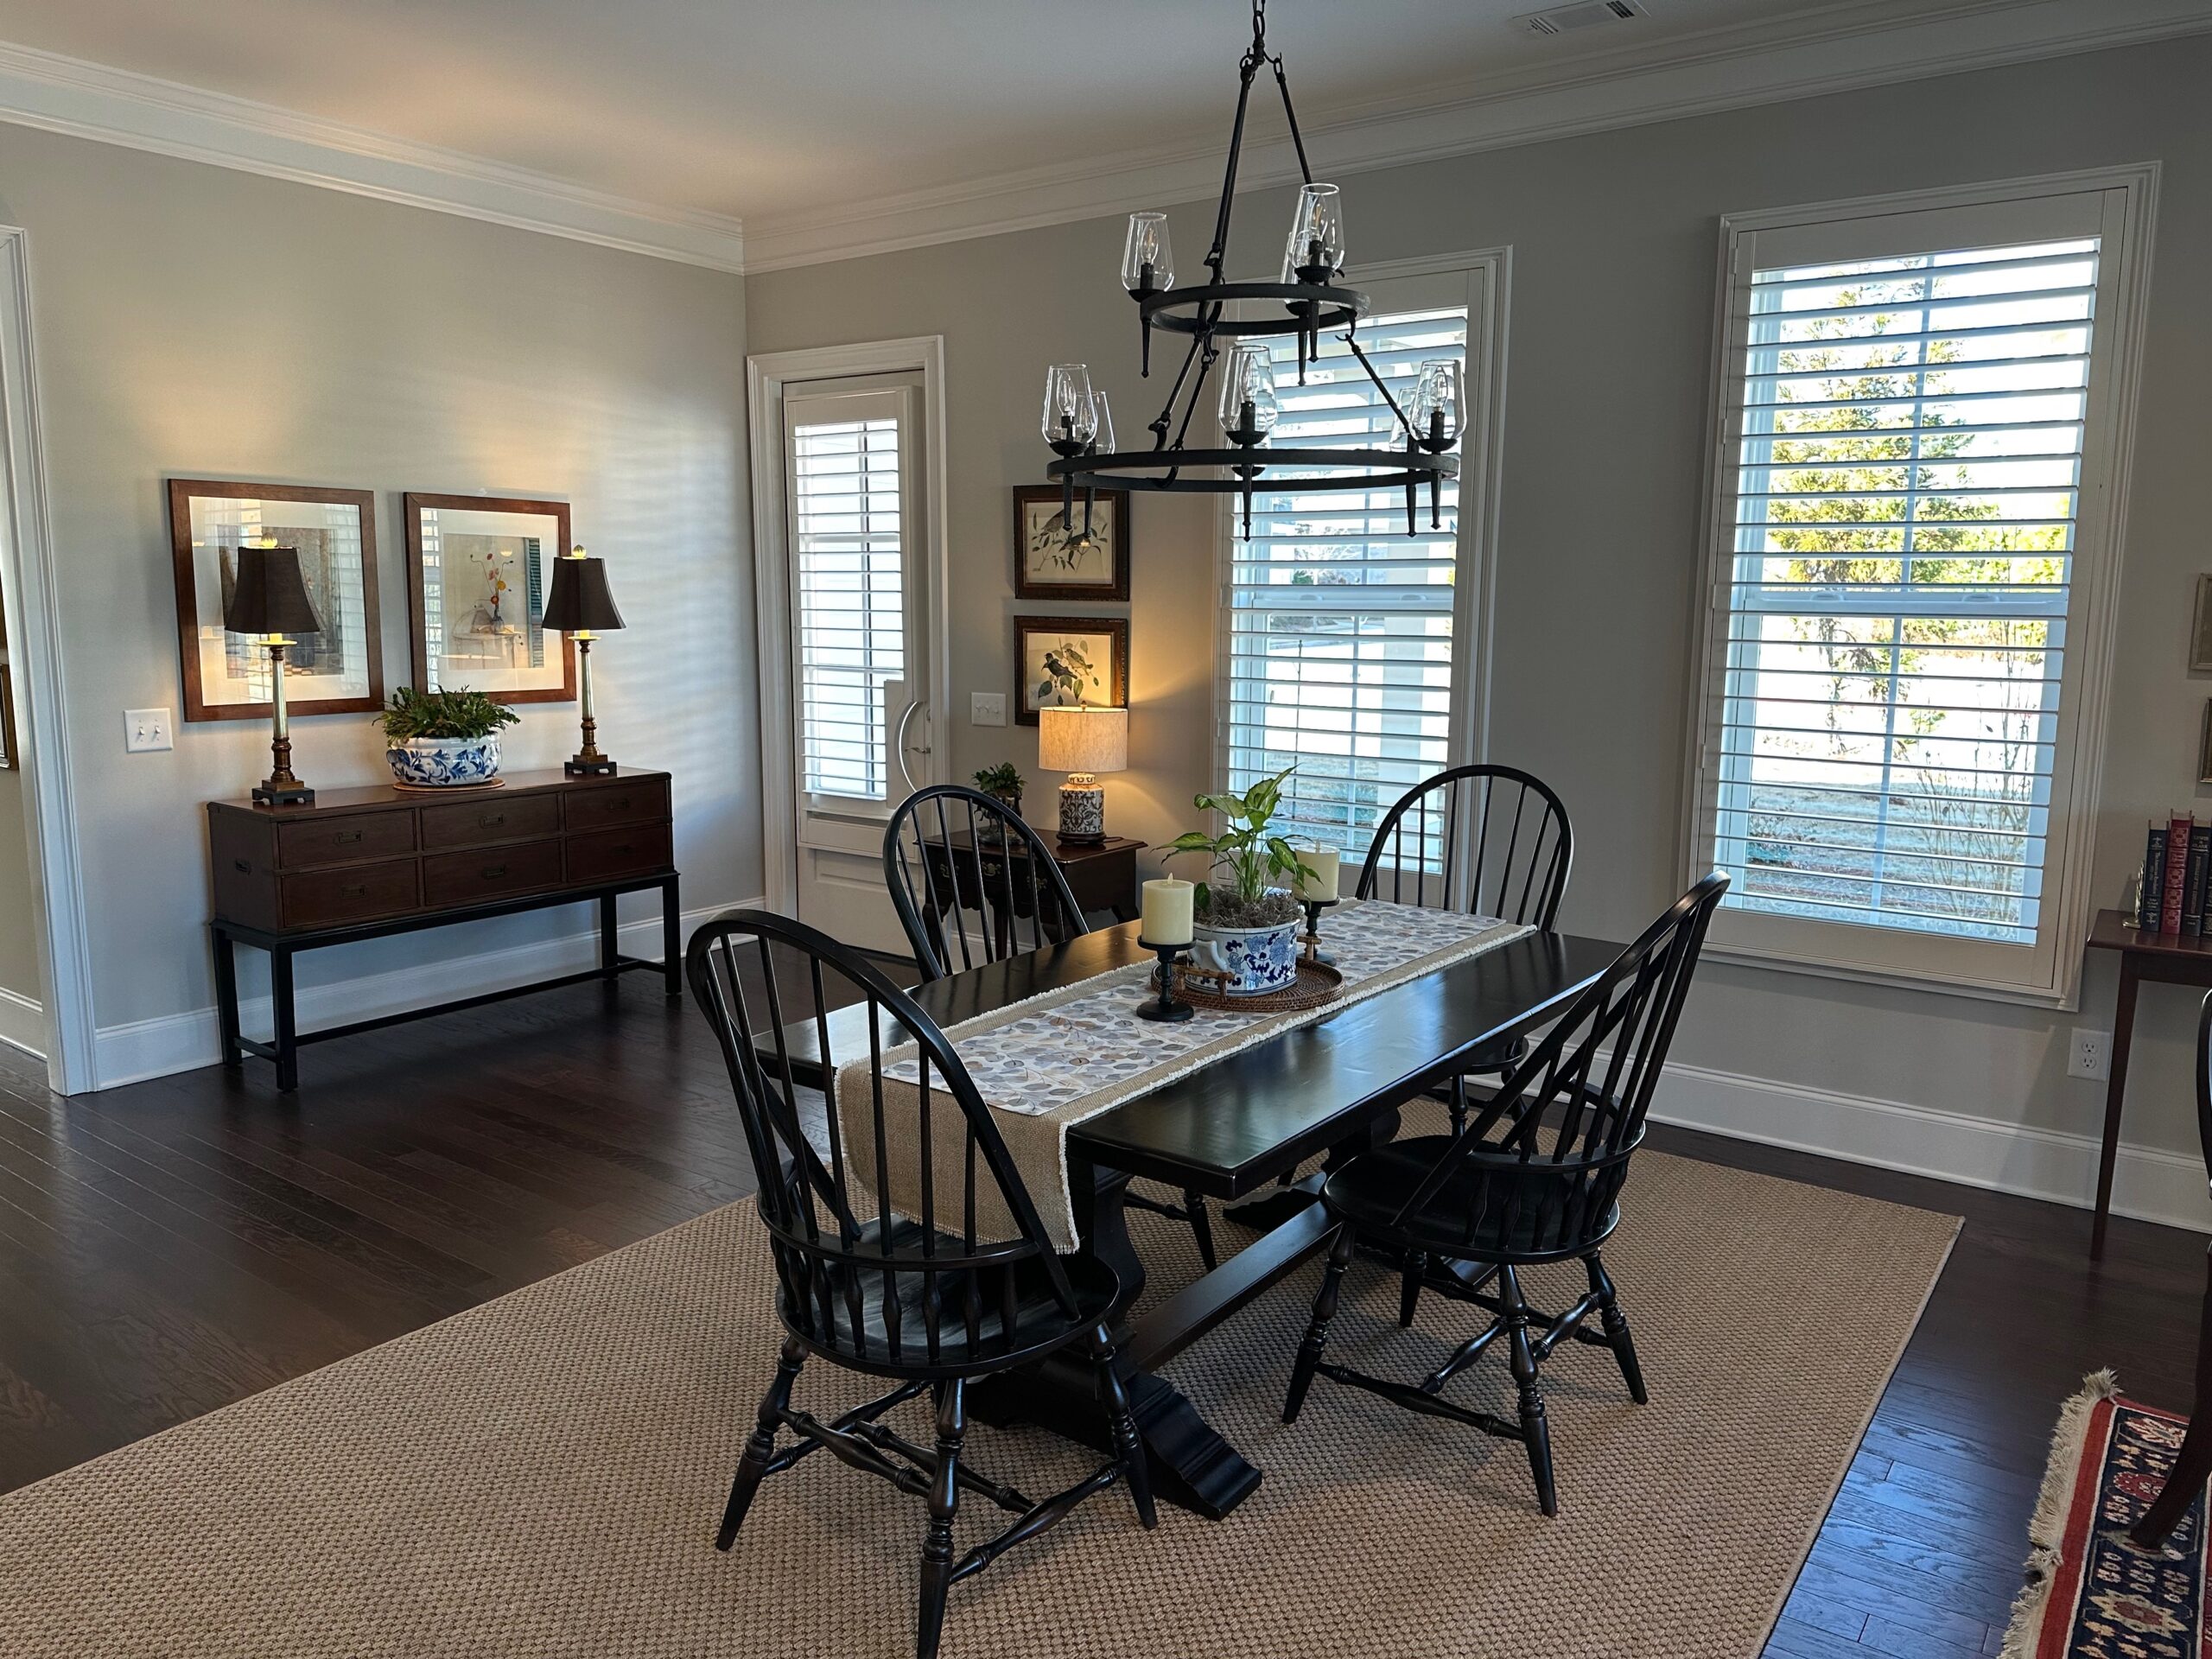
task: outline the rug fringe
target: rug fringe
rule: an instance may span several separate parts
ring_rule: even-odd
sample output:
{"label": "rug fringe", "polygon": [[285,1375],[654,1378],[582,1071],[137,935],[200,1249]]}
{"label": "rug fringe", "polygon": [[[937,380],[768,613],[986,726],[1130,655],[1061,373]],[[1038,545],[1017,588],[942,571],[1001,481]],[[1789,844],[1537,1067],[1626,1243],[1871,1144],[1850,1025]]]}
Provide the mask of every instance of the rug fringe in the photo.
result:
{"label": "rug fringe", "polygon": [[2120,1386],[2114,1370],[2105,1369],[2084,1376],[2081,1390],[2063,1404],[2053,1435],[2046,1471],[2029,1528],[2030,1550],[2024,1567],[2026,1583],[2015,1600],[1998,1659],[2032,1659],[2055,1573],[2062,1562],[2064,1530],[2092,1414],[2098,1403],[2118,1397]]}

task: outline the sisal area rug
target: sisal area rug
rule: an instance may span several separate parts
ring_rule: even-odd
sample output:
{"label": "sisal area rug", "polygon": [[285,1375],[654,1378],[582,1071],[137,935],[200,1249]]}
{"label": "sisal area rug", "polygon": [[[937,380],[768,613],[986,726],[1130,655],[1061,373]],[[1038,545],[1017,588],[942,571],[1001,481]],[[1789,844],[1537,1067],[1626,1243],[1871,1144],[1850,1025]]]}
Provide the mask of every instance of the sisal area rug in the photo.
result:
{"label": "sisal area rug", "polygon": [[[749,1203],[722,1210],[0,1499],[0,1651],[13,1659],[297,1659],[737,1656],[885,1659],[909,1652],[923,1509],[878,1481],[819,1457],[767,1483],[732,1554],[710,1548],[727,1483],[778,1344],[762,1231]],[[1319,1268],[1313,1265],[1173,1362],[1168,1374],[1266,1474],[1256,1496],[1221,1524],[1165,1508],[1157,1533],[1141,1532],[1118,1489],[952,1592],[947,1659],[1281,1658],[1303,1653],[1749,1659],[1757,1654],[1950,1249],[1955,1219],[1647,1152],[1631,1176],[1612,1267],[1639,1342],[1653,1403],[1633,1407],[1605,1351],[1565,1344],[1545,1370],[1563,1514],[1548,1522],[1535,1507],[1522,1450],[1321,1381],[1294,1428],[1276,1416]],[[1332,1348],[1369,1369],[1420,1370],[1467,1334],[1474,1312],[1429,1295],[1414,1331],[1395,1326],[1395,1279],[1363,1261],[1351,1274]],[[1073,1480],[1094,1458],[1039,1433],[978,1427],[969,1443],[976,1466],[1034,1491]],[[1196,1271],[1186,1230],[1133,1213],[1157,1297]],[[801,1376],[798,1403],[823,1414],[865,1396],[857,1382],[817,1363]],[[1486,1362],[1452,1385],[1455,1397],[1510,1413],[1503,1366]],[[963,1506],[962,1548],[996,1526],[996,1510]],[[1580,1273],[1532,1275],[1561,1301]]]}
{"label": "sisal area rug", "polygon": [[2109,1371],[2093,1374],[2062,1412],[2031,1534],[2029,1578],[2002,1648],[2002,1659],[2196,1659],[2211,1651],[2212,1618],[2208,1618],[2207,1497],[2202,1491],[2159,1550],[2145,1550],[2126,1537],[2161,1491],[2183,1442],[2187,1420],[2120,1398]]}

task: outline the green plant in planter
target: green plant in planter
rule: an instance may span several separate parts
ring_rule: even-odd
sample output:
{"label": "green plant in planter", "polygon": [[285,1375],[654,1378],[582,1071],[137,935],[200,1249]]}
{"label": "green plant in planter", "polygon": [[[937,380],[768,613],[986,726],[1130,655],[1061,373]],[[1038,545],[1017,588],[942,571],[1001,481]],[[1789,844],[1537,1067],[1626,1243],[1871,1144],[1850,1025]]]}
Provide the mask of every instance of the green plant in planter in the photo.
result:
{"label": "green plant in planter", "polygon": [[1024,779],[1015,766],[1009,762],[979,770],[974,774],[975,786],[982,792],[990,795],[1011,806],[1018,807],[1024,788]]}
{"label": "green plant in planter", "polygon": [[[1275,877],[1284,877],[1294,887],[1299,867],[1295,851],[1283,837],[1270,832],[1270,822],[1294,766],[1255,783],[1243,793],[1198,794],[1193,802],[1198,810],[1218,811],[1227,819],[1227,828],[1217,836],[1194,830],[1183,833],[1168,847],[1167,855],[1204,852],[1211,856],[1207,880],[1196,883],[1197,908],[1208,925],[1235,928],[1269,926],[1297,918],[1300,909],[1289,891],[1270,891]],[[1227,881],[1215,881],[1215,873],[1226,871]]]}
{"label": "green plant in planter", "polygon": [[511,709],[482,693],[465,689],[424,693],[409,686],[397,689],[378,717],[388,742],[396,746],[416,739],[480,739],[493,734],[503,727],[518,722],[519,717]]}

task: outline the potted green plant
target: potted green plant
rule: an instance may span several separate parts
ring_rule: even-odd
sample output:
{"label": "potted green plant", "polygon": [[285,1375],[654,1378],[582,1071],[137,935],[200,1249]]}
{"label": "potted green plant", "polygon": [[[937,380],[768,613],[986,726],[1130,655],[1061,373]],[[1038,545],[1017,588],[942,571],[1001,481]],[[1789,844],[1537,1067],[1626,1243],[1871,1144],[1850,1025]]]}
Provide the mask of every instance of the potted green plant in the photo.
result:
{"label": "potted green plant", "polygon": [[[1024,780],[1017,767],[1009,761],[979,770],[974,773],[975,785],[977,790],[998,801],[1018,817],[1020,812]],[[979,826],[982,839],[992,843],[1003,842],[1003,830],[994,819]]]}
{"label": "potted green plant", "polygon": [[1197,883],[1192,958],[1198,969],[1222,976],[1223,988],[1230,995],[1252,995],[1285,989],[1295,982],[1300,908],[1293,894],[1299,867],[1294,849],[1270,828],[1290,767],[1236,793],[1198,794],[1193,800],[1198,810],[1220,812],[1227,823],[1221,834],[1185,831],[1169,846],[1168,855],[1205,852],[1211,859],[1206,879]]}
{"label": "potted green plant", "polygon": [[519,721],[514,711],[482,693],[463,689],[424,692],[404,686],[395,690],[379,718],[387,741],[386,758],[397,782],[416,787],[479,786],[494,779],[499,772],[499,729]]}

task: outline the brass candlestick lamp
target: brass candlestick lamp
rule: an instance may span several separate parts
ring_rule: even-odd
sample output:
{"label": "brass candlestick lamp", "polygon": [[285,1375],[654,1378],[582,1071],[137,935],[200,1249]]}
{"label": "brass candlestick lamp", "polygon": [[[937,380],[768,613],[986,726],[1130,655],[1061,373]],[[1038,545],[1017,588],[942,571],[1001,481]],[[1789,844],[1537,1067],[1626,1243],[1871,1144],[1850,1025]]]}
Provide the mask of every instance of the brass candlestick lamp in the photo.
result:
{"label": "brass candlestick lamp", "polygon": [[296,634],[319,634],[322,627],[305,587],[296,548],[264,543],[240,545],[232,595],[223,618],[227,631],[250,636],[270,654],[273,770],[251,793],[257,804],[284,806],[312,804],[315,793],[291,771],[286,693],[284,656]]}
{"label": "brass candlestick lamp", "polygon": [[617,774],[617,764],[598,750],[593,704],[590,650],[597,634],[623,628],[624,623],[609,590],[603,561],[587,553],[582,544],[576,544],[568,556],[553,561],[552,580],[541,617],[542,626],[566,633],[578,651],[582,748],[563,765],[563,772],[571,776],[610,776]]}

